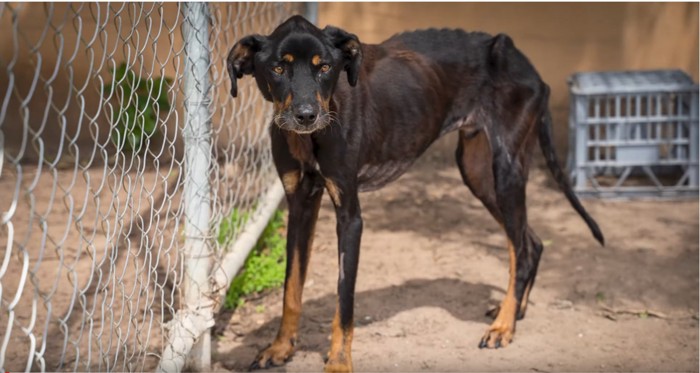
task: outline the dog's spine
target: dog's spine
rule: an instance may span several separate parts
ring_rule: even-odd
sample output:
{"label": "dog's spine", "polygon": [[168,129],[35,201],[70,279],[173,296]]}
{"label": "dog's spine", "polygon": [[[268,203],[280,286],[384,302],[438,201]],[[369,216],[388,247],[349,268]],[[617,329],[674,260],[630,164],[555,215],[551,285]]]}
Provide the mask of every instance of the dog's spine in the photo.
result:
{"label": "dog's spine", "polygon": [[[548,167],[554,178],[570,203],[587,224],[593,235],[600,244],[604,247],[604,237],[598,225],[585,209],[574,192],[566,176],[562,170],[554,149],[552,145],[552,123],[550,111],[545,106],[543,113],[539,129],[539,143]],[[549,89],[547,88],[547,92],[546,97],[548,98]],[[545,105],[549,99],[544,99]]]}

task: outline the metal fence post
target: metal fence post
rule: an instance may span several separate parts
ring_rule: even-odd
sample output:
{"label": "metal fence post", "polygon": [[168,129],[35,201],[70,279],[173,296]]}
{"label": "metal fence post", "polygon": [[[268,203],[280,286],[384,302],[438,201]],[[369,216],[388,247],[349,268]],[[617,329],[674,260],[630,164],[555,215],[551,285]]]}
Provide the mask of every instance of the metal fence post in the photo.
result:
{"label": "metal fence post", "polygon": [[[211,152],[211,125],[209,109],[210,82],[209,77],[210,60],[209,47],[209,31],[210,17],[208,3],[202,2],[185,3],[185,19],[183,25],[183,36],[185,44],[185,58],[184,85],[186,117],[183,138],[185,145],[185,228],[186,236],[185,253],[186,283],[184,299],[187,305],[199,304],[197,311],[213,319],[213,305],[210,298],[211,286],[209,279],[212,259],[208,243],[210,219],[211,193],[209,179]],[[209,371],[211,364],[210,339],[208,329],[197,340],[188,358],[187,366],[196,371]]]}
{"label": "metal fence post", "polygon": [[308,2],[304,4],[304,14],[308,21],[318,26],[318,2],[313,1],[315,2]]}
{"label": "metal fence post", "polygon": [[[209,12],[207,3],[185,3],[185,20],[183,24],[183,31],[185,42],[185,68],[183,76],[185,117],[183,132],[183,138],[185,149],[185,177],[184,181],[186,250],[190,257],[194,257],[196,263],[203,259],[206,263],[210,257],[206,242],[209,237],[210,208],[211,198],[209,179],[211,144],[211,116],[209,112],[209,92],[210,88],[209,73],[210,59],[208,46],[209,30]],[[202,285],[207,283],[209,266],[188,266],[189,270],[196,270],[195,274],[204,273],[203,277],[195,279],[195,283]],[[188,300],[195,300],[191,296],[198,298],[198,293],[188,292]]]}
{"label": "metal fence post", "polygon": [[185,311],[183,318],[178,320],[171,331],[171,343],[165,351],[159,370],[166,371],[181,371],[185,366],[196,371],[210,371],[211,359],[209,329],[213,324],[213,302],[211,296],[210,272],[212,265],[212,254],[208,240],[210,239],[211,195],[210,177],[211,145],[211,116],[209,112],[210,92],[209,69],[210,65],[209,42],[209,32],[210,16],[207,3],[184,3],[183,38],[185,47],[185,68],[183,78],[185,121],[183,131],[185,173],[183,189],[183,202],[185,206],[184,224],[185,242],[183,255],[184,265],[184,292],[181,304]]}

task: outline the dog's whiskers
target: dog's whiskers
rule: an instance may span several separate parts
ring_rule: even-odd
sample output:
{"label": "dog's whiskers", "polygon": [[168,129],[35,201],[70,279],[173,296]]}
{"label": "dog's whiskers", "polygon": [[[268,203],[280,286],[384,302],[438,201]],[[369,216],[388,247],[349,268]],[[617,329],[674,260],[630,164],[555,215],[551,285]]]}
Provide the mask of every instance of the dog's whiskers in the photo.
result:
{"label": "dog's whiskers", "polygon": [[328,119],[329,120],[327,122],[332,134],[334,124],[335,125],[337,125],[338,129],[342,127],[338,113],[334,111],[330,111],[324,114]]}
{"label": "dog's whiskers", "polygon": [[331,127],[335,124],[339,125],[339,123],[332,123],[338,121],[338,114],[335,112],[325,112],[318,116],[312,124],[308,126],[301,125],[297,119],[284,114],[285,113],[276,113],[273,117],[274,124],[280,129],[293,132],[299,135],[308,134],[319,131],[324,131],[327,127]]}

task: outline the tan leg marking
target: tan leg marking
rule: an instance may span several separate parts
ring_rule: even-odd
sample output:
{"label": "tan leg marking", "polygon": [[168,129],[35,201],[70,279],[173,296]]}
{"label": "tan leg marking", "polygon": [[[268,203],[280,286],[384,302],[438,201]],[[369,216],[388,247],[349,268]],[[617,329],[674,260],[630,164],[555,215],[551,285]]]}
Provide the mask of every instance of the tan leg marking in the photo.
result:
{"label": "tan leg marking", "polygon": [[342,192],[337,186],[331,179],[326,178],[325,180],[325,184],[331,198],[336,207],[342,206],[341,205],[341,200],[340,195]]}
{"label": "tan leg marking", "polygon": [[297,246],[293,250],[294,254],[292,260],[291,270],[285,284],[282,319],[278,334],[271,346],[259,353],[255,360],[258,368],[265,368],[268,362],[273,365],[281,365],[293,355],[298,337],[298,331],[302,305],[302,296],[306,270],[312,251],[316,223],[322,197],[318,195],[313,206],[313,215],[307,241],[307,254],[304,262],[300,262],[300,251]]}
{"label": "tan leg marking", "polygon": [[500,305],[498,315],[481,340],[480,347],[496,348],[501,347],[506,347],[512,340],[515,328],[515,322],[517,307],[517,301],[515,295],[516,269],[517,265],[515,247],[509,239],[508,246],[510,262],[509,271],[509,279],[508,288],[504,299]]}
{"label": "tan leg marking", "polygon": [[328,356],[328,361],[324,368],[324,372],[352,372],[353,370],[352,366],[351,349],[353,334],[353,328],[352,323],[348,330],[343,330],[340,321],[340,316],[339,305],[338,303],[332,324],[331,347]]}
{"label": "tan leg marking", "polygon": [[303,284],[300,278],[298,256],[296,254],[293,259],[292,271],[286,283],[284,295],[283,314],[280,328],[277,336],[271,346],[261,352],[256,359],[260,368],[265,368],[268,362],[274,366],[282,365],[293,355],[295,346],[297,341],[297,334],[301,310],[301,296]]}
{"label": "tan leg marking", "polygon": [[282,177],[282,182],[286,193],[290,195],[295,192],[300,180],[300,171],[296,170],[285,173]]}
{"label": "tan leg marking", "polygon": [[531,288],[531,284],[528,284],[525,289],[523,297],[520,306],[518,314],[518,317],[524,317],[525,313],[526,313],[528,304],[529,296]]}

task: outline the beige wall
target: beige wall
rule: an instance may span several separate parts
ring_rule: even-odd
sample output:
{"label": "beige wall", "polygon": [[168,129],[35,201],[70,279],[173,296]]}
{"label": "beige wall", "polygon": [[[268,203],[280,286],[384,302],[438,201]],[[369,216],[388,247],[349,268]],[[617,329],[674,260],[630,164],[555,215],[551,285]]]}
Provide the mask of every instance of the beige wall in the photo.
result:
{"label": "beige wall", "polygon": [[514,39],[516,46],[526,54],[552,89],[552,108],[555,121],[555,136],[559,153],[564,155],[567,139],[568,96],[567,79],[574,72],[587,71],[665,68],[681,68],[698,81],[698,3],[322,3],[319,8],[319,25],[331,24],[355,33],[363,42],[377,43],[400,31],[431,27],[451,27],[493,33],[507,33]]}
{"label": "beige wall", "polygon": [[[24,3],[0,4],[0,106],[4,101],[9,86],[11,91],[6,114],[0,116],[0,127],[4,136],[4,153],[12,158],[21,157],[24,162],[34,162],[41,157],[51,162],[57,160],[59,165],[74,166],[76,156],[83,161],[94,158],[95,139],[109,155],[116,152],[110,140],[111,109],[119,111],[119,103],[115,97],[108,99],[101,96],[100,78],[108,84],[113,76],[108,69],[127,61],[132,70],[144,78],[164,76],[176,80],[169,96],[173,111],[160,114],[162,136],[167,136],[166,145],[174,142],[175,148],[168,146],[162,151],[162,137],[155,137],[151,148],[161,159],[182,153],[182,135],[176,134],[184,124],[182,82],[185,66],[181,27],[183,17],[178,3],[128,3]],[[229,149],[258,140],[261,130],[251,130],[251,123],[260,124],[264,112],[255,107],[262,99],[250,77],[239,82],[240,96],[234,100],[229,95],[230,85],[223,61],[233,43],[244,34],[255,32],[267,33],[297,7],[294,3],[280,7],[273,3],[235,3],[231,4],[214,4],[214,26],[210,34],[212,46],[212,78],[217,88],[210,94],[215,107],[211,122],[219,149]],[[36,88],[28,95],[37,71],[41,72]],[[28,128],[35,133],[23,133]],[[216,156],[225,157],[220,151]]]}
{"label": "beige wall", "polygon": [[[668,67],[686,69],[697,81],[698,77],[698,5],[690,3],[538,3],[321,3],[319,7],[319,23],[336,25],[357,34],[363,42],[378,42],[400,31],[428,27],[458,27],[495,33],[504,32],[512,36],[517,46],[527,54],[552,89],[552,109],[557,126],[555,133],[558,150],[563,153],[566,146],[566,123],[568,102],[566,78],[575,71],[659,68]],[[163,40],[153,46],[145,37],[149,33],[141,27],[139,42],[128,38],[129,28],[122,28],[120,36],[129,41],[125,44],[118,41],[117,23],[109,22],[102,33],[107,43],[92,43],[95,57],[92,68],[85,48],[86,38],[79,46],[74,44],[76,32],[68,2],[52,5],[15,3],[11,5],[16,10],[23,37],[18,38],[18,59],[12,69],[19,97],[25,96],[31,84],[37,64],[36,58],[31,58],[29,46],[37,42],[44,31],[47,11],[51,8],[55,25],[64,27],[59,33],[66,43],[61,59],[62,67],[50,89],[41,80],[23,115],[18,110],[19,98],[13,94],[2,127],[5,137],[5,151],[17,155],[25,120],[33,130],[41,129],[45,154],[50,158],[57,156],[59,137],[75,139],[82,149],[93,149],[93,135],[109,145],[109,133],[106,114],[100,112],[100,89],[93,84],[86,85],[82,96],[86,106],[82,110],[67,85],[67,77],[73,75],[73,85],[82,86],[90,70],[107,79],[111,76],[100,57],[111,52],[116,63],[134,56],[136,50],[142,50],[143,59],[133,62],[149,71],[163,64],[163,74],[176,77],[183,67],[175,64],[169,50],[180,43],[179,27],[173,31],[173,40]],[[8,84],[8,75],[3,72],[14,55],[14,38],[11,14],[6,10],[0,13],[0,102],[4,97]],[[42,49],[41,75],[43,79],[51,76],[57,62],[54,44],[58,34],[49,28]],[[82,7],[83,30],[91,36],[96,26],[86,7]],[[167,20],[177,19],[177,4],[167,4],[164,16]],[[49,94],[55,105],[49,109],[45,126],[43,118]],[[31,158],[38,144],[30,141],[25,154]],[[246,17],[244,32],[253,32],[257,27]],[[136,5],[128,3],[122,12],[125,24],[130,22],[126,9]],[[232,34],[220,47],[225,51],[232,42]],[[94,118],[94,122],[79,120],[83,113]],[[244,5],[232,11],[250,11],[249,6]],[[161,59],[155,67],[152,62],[154,53]],[[122,9],[120,4],[112,4],[111,9]],[[224,141],[229,137],[221,136],[220,141]],[[76,58],[71,59],[77,47]],[[448,155],[452,152],[451,140]]]}
{"label": "beige wall", "polygon": [[[5,135],[4,152],[15,159],[19,154],[24,161],[35,161],[41,152],[43,158],[50,162],[59,161],[58,165],[73,165],[76,157],[84,160],[93,158],[95,138],[110,153],[115,151],[110,140],[110,110],[120,110],[115,99],[107,100],[102,97],[102,89],[98,77],[109,83],[113,77],[109,69],[127,61],[139,75],[177,77],[177,64],[173,63],[173,47],[180,49],[180,33],[177,24],[179,10],[176,3],[168,4],[162,8],[162,18],[152,4],[116,3],[107,4],[37,3],[10,4],[17,19],[12,19],[13,13],[6,9],[0,21],[0,100],[4,99],[10,77],[6,70],[12,60],[13,93],[10,97],[7,112],[0,125]],[[134,29],[128,26],[134,22],[133,14],[152,12],[155,24],[149,29],[143,21]],[[158,30],[160,19],[167,20],[162,29],[175,28],[171,39],[167,39],[167,30]],[[40,73],[35,90],[30,89],[38,69]],[[151,41],[159,31],[162,37],[157,44]],[[22,132],[27,127],[36,133],[27,135]],[[111,18],[105,22],[108,11]],[[23,147],[22,138],[27,142]]]}

